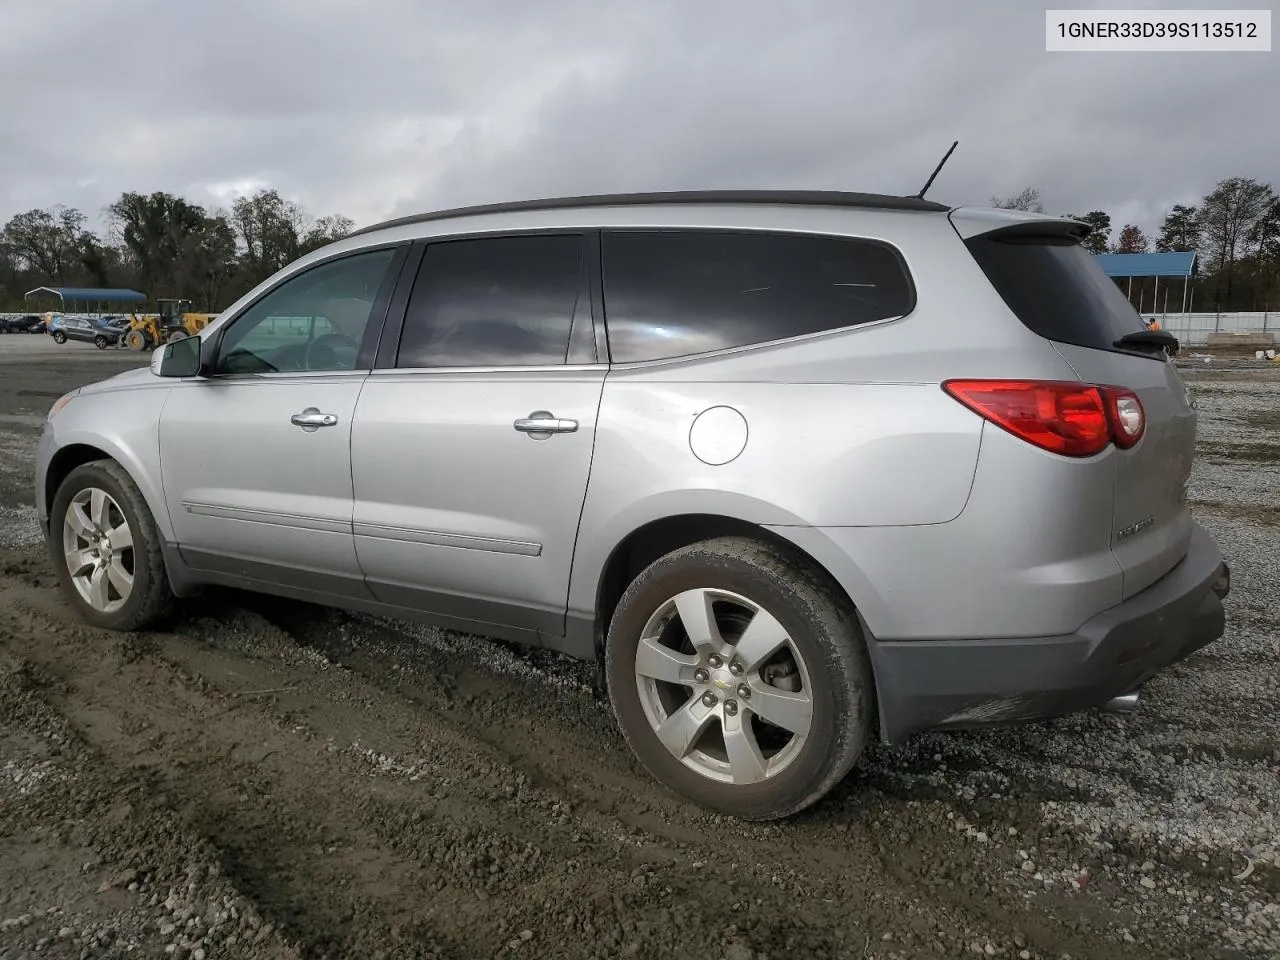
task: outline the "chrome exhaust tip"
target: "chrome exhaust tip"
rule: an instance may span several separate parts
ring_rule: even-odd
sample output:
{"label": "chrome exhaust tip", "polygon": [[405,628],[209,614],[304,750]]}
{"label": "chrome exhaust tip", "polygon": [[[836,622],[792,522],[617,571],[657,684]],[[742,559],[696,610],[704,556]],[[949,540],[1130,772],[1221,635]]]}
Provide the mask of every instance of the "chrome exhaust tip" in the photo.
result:
{"label": "chrome exhaust tip", "polygon": [[1103,705],[1103,709],[1110,712],[1123,713],[1129,713],[1135,711],[1139,703],[1140,695],[1135,691],[1115,697],[1109,700]]}

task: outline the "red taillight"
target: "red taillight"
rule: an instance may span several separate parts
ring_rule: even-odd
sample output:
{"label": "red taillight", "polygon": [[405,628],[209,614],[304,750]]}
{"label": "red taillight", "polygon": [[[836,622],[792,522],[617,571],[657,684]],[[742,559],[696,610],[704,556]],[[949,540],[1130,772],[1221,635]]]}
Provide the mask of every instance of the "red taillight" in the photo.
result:
{"label": "red taillight", "polygon": [[1121,388],[1107,387],[1102,390],[1108,405],[1108,414],[1112,424],[1112,439],[1120,448],[1130,448],[1140,440],[1145,430],[1145,413],[1138,396],[1131,391]]}
{"label": "red taillight", "polygon": [[1145,428],[1144,412],[1137,395],[1127,389],[1068,381],[950,380],[942,384],[945,391],[981,416],[1011,433],[1043,449],[1066,456],[1086,457],[1098,454],[1113,442],[1120,448],[1130,448],[1140,440]]}

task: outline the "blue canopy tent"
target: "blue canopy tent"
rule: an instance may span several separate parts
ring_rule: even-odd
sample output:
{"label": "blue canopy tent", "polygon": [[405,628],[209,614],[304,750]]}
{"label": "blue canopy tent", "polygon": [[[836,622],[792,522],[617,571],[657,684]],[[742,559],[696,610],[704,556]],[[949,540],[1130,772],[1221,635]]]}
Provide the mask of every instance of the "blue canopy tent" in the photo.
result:
{"label": "blue canopy tent", "polygon": [[[1133,278],[1155,277],[1155,291],[1153,296],[1152,313],[1156,312],[1160,277],[1171,278],[1181,277],[1184,281],[1182,313],[1188,312],[1188,285],[1197,268],[1197,254],[1193,251],[1124,254],[1118,253],[1108,253],[1096,254],[1099,264],[1107,275],[1117,280],[1128,279],[1128,293],[1131,299]],[[1142,313],[1141,302],[1138,308]]]}
{"label": "blue canopy tent", "polygon": [[132,303],[145,302],[146,298],[145,294],[133,290],[120,288],[83,288],[61,287],[39,287],[26,293],[23,298],[29,300],[43,294],[56,296],[62,305],[62,310],[66,312],[68,303],[96,304],[100,306],[109,303]]}

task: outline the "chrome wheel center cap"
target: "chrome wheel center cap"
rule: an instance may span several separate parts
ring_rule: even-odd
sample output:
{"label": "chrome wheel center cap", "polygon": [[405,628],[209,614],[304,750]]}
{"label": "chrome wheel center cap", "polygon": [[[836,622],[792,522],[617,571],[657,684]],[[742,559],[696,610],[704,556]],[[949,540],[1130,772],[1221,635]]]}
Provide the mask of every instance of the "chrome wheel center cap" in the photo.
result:
{"label": "chrome wheel center cap", "polygon": [[737,680],[727,668],[718,668],[710,672],[710,684],[717,689],[724,691],[731,691],[735,689]]}

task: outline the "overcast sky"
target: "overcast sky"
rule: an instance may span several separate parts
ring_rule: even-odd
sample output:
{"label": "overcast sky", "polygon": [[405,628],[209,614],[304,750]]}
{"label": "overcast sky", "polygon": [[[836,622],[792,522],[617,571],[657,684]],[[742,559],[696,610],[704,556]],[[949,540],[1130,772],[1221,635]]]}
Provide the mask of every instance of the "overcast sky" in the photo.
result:
{"label": "overcast sky", "polygon": [[[915,193],[953,139],[961,144],[929,195],[946,202],[980,202],[1037,185],[1050,213],[1108,209],[1117,228],[1127,220],[1153,227],[1173,202],[1194,202],[1224,176],[1240,174],[1280,185],[1280,54],[1051,54],[1044,51],[1044,8],[1108,5],[1001,0],[857,2],[850,0],[451,0],[0,0],[0,222],[23,210],[64,202],[95,216],[123,190],[174,192],[208,206],[227,204],[239,192],[272,185],[316,215],[341,212],[361,223],[438,206],[583,192],[734,187],[826,188]],[[1232,6],[1207,2],[1147,4],[1134,0],[1114,7]]]}

